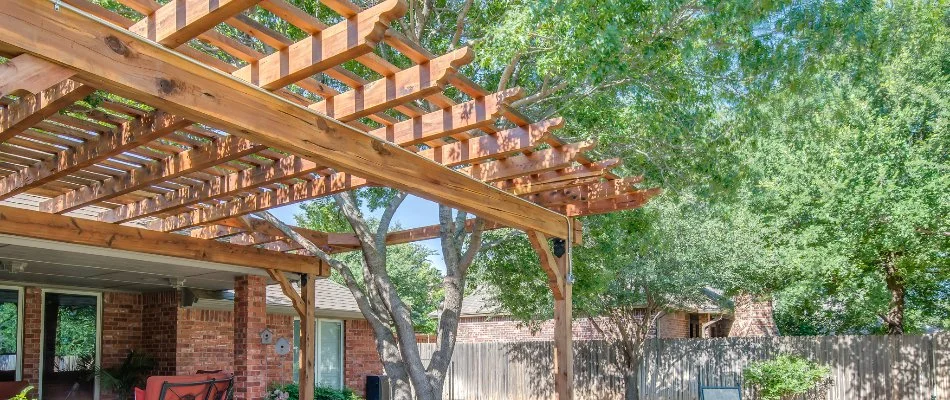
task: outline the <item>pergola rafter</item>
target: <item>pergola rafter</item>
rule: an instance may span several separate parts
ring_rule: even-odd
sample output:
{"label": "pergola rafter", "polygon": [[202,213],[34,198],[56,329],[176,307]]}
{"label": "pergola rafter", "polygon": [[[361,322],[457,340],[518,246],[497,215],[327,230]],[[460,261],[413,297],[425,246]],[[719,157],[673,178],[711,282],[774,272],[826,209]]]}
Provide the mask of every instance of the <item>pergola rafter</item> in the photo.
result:
{"label": "pergola rafter", "polygon": [[[11,58],[0,67],[0,200],[40,195],[37,211],[0,211],[15,217],[17,230],[31,223],[78,227],[61,232],[40,231],[47,239],[86,243],[76,236],[87,230],[101,235],[87,240],[92,245],[136,249],[150,241],[183,245],[176,257],[208,257],[188,252],[201,242],[219,250],[222,263],[232,259],[228,254],[249,255],[242,265],[260,267],[266,254],[292,262],[294,272],[315,278],[328,274],[324,264],[303,265],[307,247],[296,239],[303,238],[330,253],[358,250],[360,244],[354,235],[275,226],[246,214],[373,185],[392,187],[482,216],[487,230],[511,226],[529,233],[558,300],[559,330],[570,329],[570,278],[566,256],[546,243],[579,237],[573,217],[639,207],[660,191],[635,187],[641,178],[620,178],[612,172],[618,160],[593,161],[585,156],[594,142],[565,143],[553,133],[564,124],[560,117],[536,122],[510,106],[524,94],[517,87],[491,94],[458,71],[475,57],[467,46],[437,56],[388,26],[407,12],[404,0],[388,0],[364,10],[345,0],[322,1],[343,19],[329,25],[284,0],[181,0],[162,5],[153,0],[117,0],[145,17],[134,21],[85,0],[61,0],[67,4],[55,9],[45,0],[8,0],[0,11],[0,55]],[[258,5],[308,34],[292,39],[241,13]],[[388,234],[386,243],[395,244],[438,237],[438,227],[423,227]],[[558,393],[569,399],[570,358],[562,351],[558,357]],[[380,42],[409,59],[412,65],[399,68],[374,52]],[[311,300],[288,293],[303,318]],[[234,38],[215,28],[224,23],[247,36]],[[557,348],[569,348],[570,335],[562,332],[556,337]],[[373,73],[361,75],[343,64],[357,62]],[[287,290],[280,271],[267,271]],[[84,101],[96,88],[106,93]],[[53,215],[73,212],[85,219]]]}

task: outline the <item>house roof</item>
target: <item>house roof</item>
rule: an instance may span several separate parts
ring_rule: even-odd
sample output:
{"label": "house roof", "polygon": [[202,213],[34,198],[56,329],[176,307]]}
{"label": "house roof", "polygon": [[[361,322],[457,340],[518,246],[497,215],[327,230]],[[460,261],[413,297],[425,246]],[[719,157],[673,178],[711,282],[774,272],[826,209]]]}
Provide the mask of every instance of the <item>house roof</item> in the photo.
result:
{"label": "house roof", "polygon": [[[347,288],[329,279],[319,279],[315,281],[316,301],[317,314],[331,312],[354,313],[362,317],[361,313],[355,299]],[[291,306],[291,301],[288,297],[284,295],[279,285],[269,285],[266,290],[267,304],[273,306]],[[299,289],[299,285],[294,284],[295,288]]]}
{"label": "house roof", "polygon": [[[356,319],[364,319],[354,298],[347,288],[329,279],[317,279],[315,283],[316,301],[315,309],[317,317],[325,318]],[[297,315],[293,309],[291,300],[283,294],[282,290],[278,284],[266,286],[265,296],[269,312],[283,313]],[[229,307],[234,298],[234,290],[226,290],[221,293],[220,300],[212,300],[201,299],[198,303],[199,307],[221,308],[225,309]],[[292,283],[296,290],[299,290],[299,284]],[[227,300],[227,304],[222,303]]]}
{"label": "house roof", "polygon": [[[500,315],[507,315],[507,312],[503,311],[488,291],[484,290],[476,290],[475,292],[465,297],[462,303],[460,317],[470,317]],[[723,303],[723,295],[721,291],[713,288],[707,288],[702,291],[709,300],[697,304],[693,304],[682,307],[682,311],[717,314],[727,312],[724,308],[719,305]]]}

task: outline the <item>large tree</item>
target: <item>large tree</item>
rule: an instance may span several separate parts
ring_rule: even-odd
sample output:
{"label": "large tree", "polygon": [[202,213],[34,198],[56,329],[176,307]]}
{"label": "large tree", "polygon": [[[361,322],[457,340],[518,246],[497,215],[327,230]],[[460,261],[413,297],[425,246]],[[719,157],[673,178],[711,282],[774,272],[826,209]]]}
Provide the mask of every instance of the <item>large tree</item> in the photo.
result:
{"label": "large tree", "polygon": [[847,2],[792,11],[788,21],[804,23],[783,25],[774,36],[765,36],[763,42],[776,49],[766,64],[782,75],[783,83],[758,91],[758,96],[744,99],[737,116],[748,139],[742,141],[739,153],[749,176],[740,194],[744,204],[769,223],[765,232],[769,246],[797,271],[800,277],[778,291],[779,320],[785,333],[797,334],[888,332],[893,335],[946,323],[950,296],[950,66],[950,32],[948,8],[925,2],[900,1],[852,4]]}

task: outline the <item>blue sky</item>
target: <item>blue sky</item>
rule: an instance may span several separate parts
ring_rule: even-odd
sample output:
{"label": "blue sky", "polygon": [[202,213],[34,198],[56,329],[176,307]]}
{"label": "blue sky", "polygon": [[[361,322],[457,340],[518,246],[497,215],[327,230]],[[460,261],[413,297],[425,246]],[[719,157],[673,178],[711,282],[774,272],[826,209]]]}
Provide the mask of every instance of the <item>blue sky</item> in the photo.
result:
{"label": "blue sky", "polygon": [[[436,203],[415,196],[409,195],[397,211],[394,217],[394,224],[400,225],[402,229],[407,229],[438,224],[438,207]],[[432,239],[424,241],[416,242],[430,249],[436,253],[428,258],[435,267],[444,272],[444,266],[439,239]],[[300,213],[299,204],[288,205],[270,210],[273,214],[286,223],[295,225],[294,214]]]}

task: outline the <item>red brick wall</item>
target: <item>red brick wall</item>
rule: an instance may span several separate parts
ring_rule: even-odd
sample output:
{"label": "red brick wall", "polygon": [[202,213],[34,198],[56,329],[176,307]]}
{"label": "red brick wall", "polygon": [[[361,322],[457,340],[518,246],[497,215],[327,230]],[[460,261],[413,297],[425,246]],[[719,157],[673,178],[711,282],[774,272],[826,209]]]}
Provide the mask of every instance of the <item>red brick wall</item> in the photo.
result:
{"label": "red brick wall", "polygon": [[[498,316],[500,317],[464,317],[460,319],[457,343],[536,341],[548,341],[553,340],[554,325],[552,320],[542,322],[540,330],[534,334],[528,327],[522,326],[520,322],[511,318]],[[574,319],[572,326],[574,340],[594,340],[602,338],[587,319]]]}
{"label": "red brick wall", "polygon": [[102,312],[101,365],[106,368],[121,364],[131,350],[141,350],[143,335],[143,300],[141,294],[129,293],[105,292],[102,297]]}
{"label": "red brick wall", "polygon": [[[266,348],[267,382],[268,385],[275,382],[285,382],[294,382],[293,367],[296,361],[293,357],[293,351],[289,354],[281,356],[276,353],[275,346],[271,345]],[[293,329],[294,319],[293,315],[267,314],[267,327],[273,332],[275,343],[278,338],[285,338],[293,343]]]}
{"label": "red brick wall", "polygon": [[147,293],[143,295],[143,316],[142,320],[143,332],[142,349],[155,357],[158,365],[156,375],[176,375],[177,331],[178,306],[179,302],[177,291],[167,291],[163,292]]}
{"label": "red brick wall", "polygon": [[[544,321],[538,332],[533,332],[518,321],[509,317],[500,316],[496,317],[464,317],[460,319],[457,343],[464,343],[536,341],[548,341],[553,340],[553,321]],[[689,329],[688,313],[678,312],[662,316],[657,323],[661,338],[688,337]],[[572,328],[574,340],[598,340],[603,338],[587,318],[578,318],[573,321]]]}
{"label": "red brick wall", "polygon": [[41,331],[42,319],[42,292],[40,288],[36,287],[24,287],[24,293],[23,316],[23,352],[22,375],[23,379],[29,381],[34,387],[38,387],[40,373],[39,369],[41,360],[40,356],[42,335]]}
{"label": "red brick wall", "polygon": [[234,368],[235,380],[234,395],[237,400],[255,400],[263,398],[267,385],[265,368],[263,360],[264,348],[260,341],[259,333],[266,327],[266,313],[265,294],[266,282],[263,277],[255,276],[240,276],[235,279],[234,324]]}
{"label": "red brick wall", "polygon": [[689,314],[684,312],[678,312],[674,313],[669,313],[665,315],[657,321],[658,336],[661,338],[685,338],[689,337]]}
{"label": "red brick wall", "polygon": [[731,337],[749,337],[776,336],[779,334],[773,315],[773,304],[771,298],[760,298],[750,295],[741,295],[734,298],[735,308],[734,318],[728,336]]}
{"label": "red brick wall", "polygon": [[177,335],[176,370],[177,374],[193,374],[200,370],[219,370],[232,371],[234,360],[233,312],[224,310],[209,310],[190,308],[179,308],[177,314],[178,324]]}
{"label": "red brick wall", "polygon": [[383,368],[378,355],[373,332],[367,321],[363,320],[344,321],[344,333],[345,337],[344,344],[344,385],[363,395],[365,387],[365,379],[367,375],[383,375]]}

